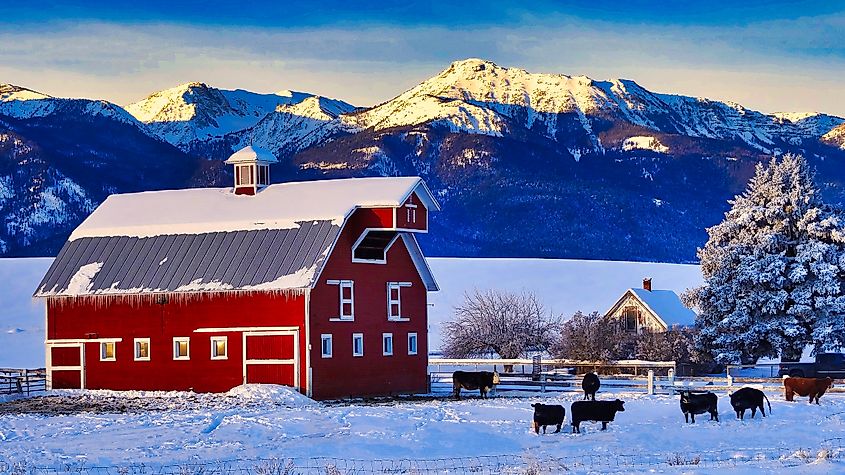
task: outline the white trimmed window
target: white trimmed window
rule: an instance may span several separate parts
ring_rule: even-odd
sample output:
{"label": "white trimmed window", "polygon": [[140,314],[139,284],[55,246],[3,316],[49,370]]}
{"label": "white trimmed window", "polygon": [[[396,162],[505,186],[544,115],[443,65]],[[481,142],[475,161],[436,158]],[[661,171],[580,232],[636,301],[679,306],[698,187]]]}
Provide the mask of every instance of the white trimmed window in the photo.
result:
{"label": "white trimmed window", "polygon": [[228,340],[227,336],[214,336],[210,338],[211,348],[211,360],[224,360],[228,359]]}
{"label": "white trimmed window", "polygon": [[110,341],[112,342],[100,342],[100,361],[116,361],[116,342]]}
{"label": "white trimmed window", "polygon": [[411,224],[416,223],[416,210],[417,206],[412,204],[407,204],[406,206],[405,204],[406,212],[406,222]]}
{"label": "white trimmed window", "polygon": [[331,334],[321,334],[321,354],[322,358],[331,358],[333,353],[332,336]]}
{"label": "white trimmed window", "polygon": [[411,287],[411,282],[387,282],[387,308],[388,320],[397,321],[407,321],[408,319],[402,316],[401,305],[401,289],[404,287]]}
{"label": "white trimmed window", "polygon": [[408,333],[408,355],[418,355],[418,340],[417,333]]}
{"label": "white trimmed window", "polygon": [[329,280],[326,282],[330,285],[337,285],[339,289],[339,301],[338,316],[330,320],[336,321],[340,320],[347,321],[354,321],[354,282],[350,280]]}
{"label": "white trimmed window", "polygon": [[150,338],[134,338],[134,361],[150,361]]}
{"label": "white trimmed window", "polygon": [[265,186],[269,185],[269,165],[258,165],[257,168],[258,172],[258,176],[257,185],[261,186]]}
{"label": "white trimmed window", "polygon": [[364,353],[364,341],[362,333],[354,333],[352,336],[352,348],[354,357],[362,357]]}
{"label": "white trimmed window", "polygon": [[383,333],[383,356],[393,356],[393,337],[392,333]]}
{"label": "white trimmed window", "polygon": [[173,337],[173,360],[190,360],[190,337]]}

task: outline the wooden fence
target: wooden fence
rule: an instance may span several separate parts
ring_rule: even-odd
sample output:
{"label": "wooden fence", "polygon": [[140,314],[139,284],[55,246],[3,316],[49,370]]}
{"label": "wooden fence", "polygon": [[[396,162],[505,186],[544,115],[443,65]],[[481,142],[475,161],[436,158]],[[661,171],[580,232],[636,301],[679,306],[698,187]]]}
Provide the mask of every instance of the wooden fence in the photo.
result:
{"label": "wooden fence", "polygon": [[34,369],[20,369],[0,368],[0,395],[17,394],[22,394],[29,395],[36,392],[46,391],[46,371],[44,368]]}
{"label": "wooden fence", "polygon": [[[429,358],[430,390],[435,393],[447,393],[452,391],[452,372],[460,369],[498,371],[500,380],[497,391],[557,392],[581,391],[581,381],[584,373],[594,371],[601,375],[602,390],[623,391],[641,391],[651,394],[674,394],[686,390],[731,392],[744,386],[752,386],[771,394],[783,392],[783,380],[779,377],[765,377],[771,374],[777,375],[777,369],[765,364],[756,368],[761,376],[743,377],[737,374],[741,367],[728,367],[725,376],[708,376],[680,377],[676,375],[674,362],[654,362],[633,360],[604,363],[566,360],[539,360],[453,359]],[[845,393],[845,388],[836,385],[827,391],[833,393]],[[503,372],[504,365],[512,366],[513,372]]]}

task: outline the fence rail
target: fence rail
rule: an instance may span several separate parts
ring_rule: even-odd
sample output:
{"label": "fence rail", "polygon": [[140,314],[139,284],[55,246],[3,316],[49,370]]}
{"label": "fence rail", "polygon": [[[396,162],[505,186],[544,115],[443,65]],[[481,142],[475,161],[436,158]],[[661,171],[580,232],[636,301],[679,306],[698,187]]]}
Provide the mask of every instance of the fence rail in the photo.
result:
{"label": "fence rail", "polygon": [[46,381],[46,368],[32,369],[22,369],[0,368],[0,395],[17,394],[22,394],[29,395],[36,392],[46,391],[47,386]]}

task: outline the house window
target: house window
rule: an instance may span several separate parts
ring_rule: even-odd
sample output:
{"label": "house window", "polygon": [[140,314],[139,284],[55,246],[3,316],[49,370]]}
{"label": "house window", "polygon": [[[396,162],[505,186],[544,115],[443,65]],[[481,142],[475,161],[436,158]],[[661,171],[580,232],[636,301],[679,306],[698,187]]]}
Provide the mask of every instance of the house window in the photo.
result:
{"label": "house window", "polygon": [[189,360],[190,358],[189,348],[190,342],[190,337],[174,337],[173,340],[173,360]]}
{"label": "house window", "polygon": [[333,285],[337,285],[339,289],[339,302],[338,317],[330,319],[333,321],[343,320],[344,321],[354,321],[354,282],[350,280],[328,280],[326,284]]}
{"label": "house window", "polygon": [[638,309],[635,307],[626,307],[623,312],[623,324],[626,331],[637,331]]}
{"label": "house window", "polygon": [[236,181],[237,185],[254,185],[253,176],[253,169],[252,165],[237,165],[236,168]]}
{"label": "house window", "polygon": [[353,357],[363,357],[364,348],[363,333],[355,333],[352,335]]}
{"label": "house window", "polygon": [[150,338],[134,338],[134,361],[150,361]]}
{"label": "house window", "polygon": [[398,236],[397,231],[391,231],[369,230],[359,238],[353,247],[353,262],[361,262],[359,261],[378,263],[386,263],[386,252]]}
{"label": "house window", "polygon": [[116,361],[116,355],[115,350],[116,342],[100,342],[100,361]]}
{"label": "house window", "polygon": [[228,358],[227,347],[227,336],[215,336],[210,338],[211,346],[211,360],[225,360]]}
{"label": "house window", "polygon": [[416,355],[418,351],[418,342],[417,333],[408,333],[408,355]]}
{"label": "house window", "polygon": [[398,321],[402,321],[407,320],[407,318],[403,318],[401,308],[401,291],[402,287],[410,287],[412,283],[406,282],[387,282],[387,311],[389,320]]}
{"label": "house window", "polygon": [[409,204],[405,206],[406,208],[406,222],[411,224],[416,223],[416,205],[410,204]]}
{"label": "house window", "polygon": [[383,333],[383,356],[393,356],[393,337],[392,333]]}
{"label": "house window", "polygon": [[331,358],[333,350],[332,343],[332,334],[321,334],[321,354],[322,358]]}

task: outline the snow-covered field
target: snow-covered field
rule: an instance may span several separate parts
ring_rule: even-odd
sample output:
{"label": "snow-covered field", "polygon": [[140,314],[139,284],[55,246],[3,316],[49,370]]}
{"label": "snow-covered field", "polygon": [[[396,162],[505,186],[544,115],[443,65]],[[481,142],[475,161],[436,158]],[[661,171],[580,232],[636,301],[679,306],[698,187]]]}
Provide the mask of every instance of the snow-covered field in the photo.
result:
{"label": "snow-covered field", "polygon": [[[702,279],[697,265],[553,259],[487,259],[465,258],[428,258],[429,264],[442,290],[430,294],[429,331],[432,351],[439,349],[441,342],[440,332],[442,323],[452,318],[453,308],[463,301],[464,294],[475,289],[533,290],[551,311],[568,317],[578,310],[586,311],[606,311],[626,289],[641,286],[642,277],[652,277],[655,288],[680,291],[700,284]],[[20,367],[35,368],[44,366],[44,314],[43,303],[30,297],[53,260],[48,258],[28,258],[24,259],[0,259],[0,367]]]}
{"label": "snow-covered field", "polygon": [[[563,471],[561,465],[576,472],[589,470],[577,464],[590,464],[598,472],[710,473],[725,470],[753,473],[760,470],[834,473],[845,471],[839,442],[829,440],[841,436],[845,427],[845,397],[823,396],[820,407],[802,402],[788,403],[773,395],[771,417],[737,421],[724,394],[720,399],[720,422],[712,422],[702,415],[695,424],[685,424],[676,397],[623,393],[599,393],[599,399],[621,398],[626,407],[604,433],[599,424],[583,423],[582,434],[570,434],[568,425],[561,434],[535,435],[530,428],[533,402],[559,403],[567,407],[582,395],[573,392],[551,396],[509,394],[484,400],[474,398],[457,401],[445,398],[382,404],[349,403],[339,404],[316,403],[276,386],[240,387],[225,395],[197,395],[190,393],[124,393],[73,391],[58,392],[59,397],[88,403],[107,402],[114,408],[125,402],[127,413],[107,410],[60,415],[6,413],[17,401],[0,405],[0,463],[26,463],[30,467],[83,467],[144,465],[149,469],[196,463],[208,464],[206,470],[225,462],[249,469],[261,464],[257,459],[294,459],[301,465],[316,457],[328,457],[322,463],[339,466],[357,459],[359,464],[382,467],[401,459],[413,460],[417,467],[454,465],[453,473],[465,472],[467,460],[490,464],[504,460],[525,468],[533,460],[553,474]],[[138,401],[147,399],[156,410],[138,410]],[[818,461],[820,450],[831,448],[829,455]],[[698,465],[674,465],[694,462],[698,457]]]}

